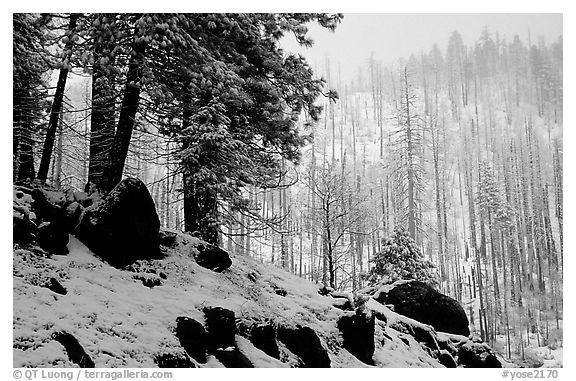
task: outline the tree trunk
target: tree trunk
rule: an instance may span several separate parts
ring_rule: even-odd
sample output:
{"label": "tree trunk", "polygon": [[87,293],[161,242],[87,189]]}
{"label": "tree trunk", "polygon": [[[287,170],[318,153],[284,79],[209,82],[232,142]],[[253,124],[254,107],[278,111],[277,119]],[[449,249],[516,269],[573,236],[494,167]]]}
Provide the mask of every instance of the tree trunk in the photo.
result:
{"label": "tree trunk", "polygon": [[[50,113],[50,116],[44,143],[42,155],[37,176],[37,179],[43,183],[46,181],[52,154],[55,138],[62,107],[64,94],[69,68],[68,63],[72,50],[73,41],[70,37],[64,48],[65,56],[63,60],[63,66],[60,70],[53,102]],[[79,14],[73,12],[70,16],[68,31],[69,38],[76,26]]]}
{"label": "tree trunk", "polygon": [[136,113],[138,108],[143,65],[146,46],[140,43],[134,43],[133,52],[129,63],[124,92],[117,128],[111,153],[111,157],[110,166],[106,175],[105,189],[110,190],[121,181],[125,163],[135,122]]}

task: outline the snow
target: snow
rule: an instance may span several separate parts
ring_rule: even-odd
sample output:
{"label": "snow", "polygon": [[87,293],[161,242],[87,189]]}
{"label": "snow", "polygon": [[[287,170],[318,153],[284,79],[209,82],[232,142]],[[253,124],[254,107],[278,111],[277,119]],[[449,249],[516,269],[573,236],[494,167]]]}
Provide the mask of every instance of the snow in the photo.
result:
{"label": "snow", "polygon": [[[235,257],[233,267],[224,273],[216,273],[198,266],[191,258],[193,247],[197,240],[191,237],[179,237],[179,250],[164,260],[151,263],[169,275],[163,285],[150,289],[134,278],[134,273],[113,268],[92,255],[82,243],[71,235],[68,256],[57,256],[35,262],[45,264],[38,269],[22,249],[14,253],[14,343],[21,348],[14,351],[14,366],[49,366],[55,361],[43,347],[56,345],[51,339],[51,333],[62,330],[72,333],[91,356],[97,367],[131,366],[136,367],[154,367],[154,355],[168,348],[179,347],[179,343],[174,334],[177,316],[187,316],[203,322],[202,307],[209,305],[220,306],[233,310],[238,318],[247,321],[270,319],[291,326],[297,323],[310,326],[328,336],[337,333],[333,321],[341,312],[331,307],[331,300],[317,295],[317,286],[272,267],[258,270],[257,280],[253,283],[244,275],[253,270],[254,263],[248,258]],[[47,277],[57,275],[68,292],[64,297],[43,287],[38,274]],[[263,291],[265,282],[272,282],[289,291],[286,297]],[[271,359],[264,361],[255,348],[248,352],[263,366],[280,366]],[[250,345],[238,338],[244,349]],[[319,320],[316,316],[325,316],[326,321]],[[294,295],[292,290],[298,290],[298,295]]]}
{"label": "snow", "polygon": [[[13,326],[14,367],[31,367],[72,366],[62,346],[52,339],[52,333],[66,331],[74,335],[98,367],[156,367],[154,359],[158,354],[183,352],[175,333],[177,316],[186,316],[204,322],[202,308],[206,306],[220,306],[234,311],[238,322],[244,325],[267,322],[289,326],[308,326],[316,331],[324,347],[328,349],[332,367],[367,367],[342,347],[342,339],[335,323],[344,312],[332,306],[334,298],[317,294],[320,286],[275,267],[258,263],[251,258],[232,255],[233,266],[220,274],[198,266],[192,258],[199,240],[179,233],[174,249],[166,251],[167,257],[161,260],[138,262],[134,267],[139,273],[113,268],[92,254],[82,243],[72,236],[68,245],[70,253],[66,256],[38,257],[26,250],[16,250],[14,254],[13,287],[14,303]],[[437,367],[441,365],[434,359],[410,336],[379,323],[377,330],[376,339],[375,365],[385,367]],[[248,340],[238,335],[236,341],[238,348],[257,367],[285,367],[297,364],[297,359],[279,342],[282,363],[254,347]],[[370,299],[366,306],[385,315],[389,324],[395,321],[402,321],[408,324],[429,327],[398,314]],[[146,288],[138,278],[150,269],[167,274],[161,286]],[[55,277],[69,292],[62,296],[44,287],[49,277]],[[200,367],[222,367],[221,363],[212,357]],[[272,284],[287,291],[286,296],[276,295]]]}

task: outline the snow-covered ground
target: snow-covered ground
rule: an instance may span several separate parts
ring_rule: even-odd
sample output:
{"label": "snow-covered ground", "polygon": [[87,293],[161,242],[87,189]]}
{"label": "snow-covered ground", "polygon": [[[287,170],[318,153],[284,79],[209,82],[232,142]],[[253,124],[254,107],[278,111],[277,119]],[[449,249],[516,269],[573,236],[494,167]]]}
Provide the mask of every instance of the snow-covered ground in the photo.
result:
{"label": "snow-covered ground", "polygon": [[[318,286],[275,267],[261,264],[248,257],[232,256],[233,266],[220,274],[198,266],[192,258],[198,239],[184,235],[178,235],[176,248],[169,250],[167,259],[137,263],[137,272],[115,269],[96,257],[79,241],[71,235],[69,244],[70,254],[66,256],[39,257],[26,250],[14,251],[13,274],[14,281],[13,342],[13,367],[34,367],[73,366],[62,346],[51,338],[53,333],[63,331],[73,334],[98,367],[155,367],[154,357],[164,353],[184,353],[175,334],[177,316],[187,316],[202,322],[204,318],[201,309],[206,306],[219,306],[232,310],[240,323],[269,321],[288,326],[308,326],[318,333],[324,347],[328,349],[333,367],[367,367],[342,347],[342,339],[335,323],[344,312],[332,306],[334,299],[318,295]],[[375,365],[389,367],[428,367],[441,365],[416,344],[397,339],[398,333],[389,327],[377,326]],[[287,367],[289,363],[280,362],[256,348],[245,338],[237,336],[237,347],[258,367]],[[51,278],[55,278],[68,290],[65,296],[43,287]],[[160,278],[159,275],[167,275],[162,285],[151,288],[144,286],[141,278]],[[215,358],[210,358],[205,366],[222,367]],[[278,287],[287,290],[286,297],[275,294]],[[377,340],[384,332],[394,340]]]}

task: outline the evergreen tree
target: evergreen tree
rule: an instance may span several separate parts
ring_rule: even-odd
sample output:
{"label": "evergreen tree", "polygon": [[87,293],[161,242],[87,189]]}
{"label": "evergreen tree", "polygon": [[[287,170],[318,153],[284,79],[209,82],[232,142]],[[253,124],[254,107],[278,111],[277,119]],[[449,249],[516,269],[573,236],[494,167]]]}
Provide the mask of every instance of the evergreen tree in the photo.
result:
{"label": "evergreen tree", "polygon": [[415,242],[410,236],[408,232],[401,226],[397,226],[394,230],[393,236],[387,239],[383,242],[381,251],[375,254],[371,261],[375,265],[370,269],[369,280],[370,284],[381,283],[392,283],[398,280],[418,280],[433,285],[437,284],[437,275],[434,264],[425,259]]}
{"label": "evergreen tree", "polygon": [[46,35],[42,29],[42,19],[40,15],[16,13],[13,16],[13,165],[13,174],[14,180],[34,179],[35,175],[34,166],[34,145],[37,133],[45,122],[46,114],[46,101],[47,73],[50,68],[50,58],[45,48]]}

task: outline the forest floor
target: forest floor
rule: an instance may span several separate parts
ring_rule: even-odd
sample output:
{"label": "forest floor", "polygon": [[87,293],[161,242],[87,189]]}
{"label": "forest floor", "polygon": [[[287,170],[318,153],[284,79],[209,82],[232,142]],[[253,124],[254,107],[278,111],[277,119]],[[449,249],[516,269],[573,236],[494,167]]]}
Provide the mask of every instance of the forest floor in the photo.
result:
{"label": "forest floor", "polygon": [[[342,348],[342,338],[336,324],[343,311],[333,307],[334,299],[318,295],[318,285],[269,265],[262,264],[249,257],[231,255],[234,265],[220,274],[201,267],[192,259],[200,240],[186,235],[178,235],[175,247],[165,250],[165,259],[136,262],[130,271],[116,269],[94,255],[78,240],[70,235],[69,254],[64,256],[40,257],[28,250],[18,249],[14,251],[13,274],[13,367],[74,367],[63,347],[51,337],[55,332],[66,331],[75,336],[98,367],[157,367],[155,359],[164,354],[182,354],[183,350],[175,334],[177,317],[186,316],[202,322],[204,318],[201,308],[209,306],[226,308],[234,311],[237,321],[246,325],[265,322],[290,326],[309,326],[317,333],[328,352],[333,367],[368,367]],[[381,367],[441,367],[438,361],[413,340],[392,329],[376,324],[376,350],[373,357],[375,365]],[[291,367],[297,362],[297,358],[290,358],[291,353],[281,348],[282,362],[255,348],[245,337],[237,335],[236,340],[239,349],[257,367]],[[562,346],[553,350],[547,347],[526,349],[526,355],[544,366],[562,367]],[[46,286],[53,277],[68,291],[65,295],[49,290]],[[224,366],[214,357],[210,355],[204,367],[220,367]],[[504,366],[518,366],[518,358],[506,363],[499,355]],[[498,339],[495,351],[505,353]]]}
{"label": "forest floor", "polygon": [[[134,266],[135,271],[119,270],[98,259],[79,241],[71,235],[68,255],[40,259],[29,250],[19,249],[14,251],[13,288],[14,295],[13,348],[14,367],[66,367],[77,366],[69,360],[63,347],[51,338],[54,332],[65,331],[74,335],[98,367],[156,367],[155,357],[162,354],[182,353],[182,348],[175,334],[177,316],[187,316],[203,322],[202,308],[206,306],[219,306],[235,311],[236,320],[247,324],[266,321],[292,326],[308,326],[316,331],[328,352],[333,367],[367,367],[344,349],[336,321],[344,312],[332,306],[334,299],[319,295],[317,285],[272,266],[261,264],[248,257],[232,256],[233,266],[220,274],[198,266],[191,256],[199,240],[185,235],[178,235],[176,247],[166,251],[167,257],[161,260],[137,262]],[[406,343],[398,338],[399,333],[387,327],[386,334],[394,340],[378,340],[374,360],[376,367],[438,367],[442,366],[415,342]],[[238,347],[256,367],[290,367],[296,359],[286,358],[278,361],[256,348],[245,338],[237,336]],[[62,295],[45,288],[51,277],[66,287],[67,293]],[[223,367],[215,358],[210,356],[204,367]],[[151,288],[143,285],[146,279],[158,279],[162,284]],[[384,335],[377,324],[376,337]],[[278,295],[278,290],[286,290],[286,296]]]}

